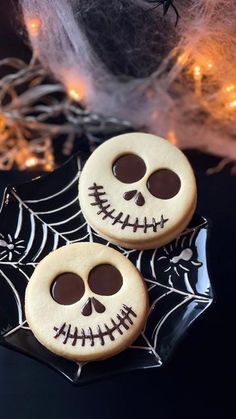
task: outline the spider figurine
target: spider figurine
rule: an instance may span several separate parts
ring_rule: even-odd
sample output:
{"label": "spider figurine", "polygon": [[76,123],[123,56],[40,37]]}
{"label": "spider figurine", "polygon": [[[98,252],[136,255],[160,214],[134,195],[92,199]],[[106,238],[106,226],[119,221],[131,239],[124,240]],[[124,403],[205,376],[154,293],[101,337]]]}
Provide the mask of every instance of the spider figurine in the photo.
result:
{"label": "spider figurine", "polygon": [[146,0],[149,2],[147,3],[152,3],[152,4],[156,3],[153,9],[154,9],[162,5],[163,7],[163,15],[165,16],[171,6],[174,11],[176,16],[176,21],[175,26],[177,26],[180,16],[176,7],[174,3],[175,0]]}

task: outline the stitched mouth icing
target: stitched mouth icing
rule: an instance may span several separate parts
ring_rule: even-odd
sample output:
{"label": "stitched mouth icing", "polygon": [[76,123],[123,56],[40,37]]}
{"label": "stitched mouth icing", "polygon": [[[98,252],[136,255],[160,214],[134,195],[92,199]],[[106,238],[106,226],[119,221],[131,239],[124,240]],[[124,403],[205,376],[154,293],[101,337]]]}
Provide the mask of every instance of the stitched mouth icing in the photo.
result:
{"label": "stitched mouth icing", "polygon": [[103,327],[104,329],[103,331],[99,324],[97,327],[97,331],[93,332],[91,326],[86,333],[83,327],[79,333],[77,327],[72,328],[70,324],[65,323],[60,327],[54,327],[54,331],[57,331],[54,337],[56,340],[60,336],[64,336],[63,344],[71,343],[72,347],[80,343],[82,347],[86,346],[87,342],[91,346],[95,346],[95,343],[100,343],[101,347],[105,345],[105,337],[108,336],[112,342],[115,340],[115,336],[112,335],[117,331],[121,335],[133,325],[133,321],[131,317],[137,318],[136,313],[132,309],[132,307],[128,307],[123,303],[123,307],[120,311],[120,314],[115,315],[117,320],[110,318],[111,325],[109,326],[105,323]]}
{"label": "stitched mouth icing", "polygon": [[106,193],[103,186],[97,185],[94,181],[93,186],[89,187],[89,191],[93,191],[88,195],[94,198],[94,201],[89,204],[92,206],[98,206],[99,210],[98,209],[97,215],[102,215],[102,220],[108,218],[112,220],[112,226],[118,223],[121,224],[121,228],[122,230],[127,227],[131,227],[135,233],[138,229],[142,229],[145,234],[148,229],[152,229],[156,233],[159,226],[162,230],[165,226],[165,223],[169,220],[164,218],[162,214],[158,222],[153,216],[151,223],[147,221],[147,217],[144,217],[143,222],[140,222],[139,218],[136,216],[134,223],[130,222],[130,216],[129,214],[125,216],[122,211],[117,214],[117,212],[111,205],[105,197]]}

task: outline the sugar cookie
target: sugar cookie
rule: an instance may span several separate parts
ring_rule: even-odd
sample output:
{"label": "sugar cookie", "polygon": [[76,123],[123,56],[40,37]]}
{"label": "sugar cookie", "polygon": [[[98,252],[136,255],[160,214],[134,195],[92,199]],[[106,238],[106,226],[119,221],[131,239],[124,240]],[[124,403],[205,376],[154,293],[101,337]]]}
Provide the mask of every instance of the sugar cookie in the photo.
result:
{"label": "sugar cookie", "polygon": [[99,244],[89,243],[78,243],[62,247],[51,253],[41,261],[34,271],[26,290],[25,305],[26,319],[32,331],[39,342],[51,351],[66,358],[79,361],[89,361],[108,358],[125,349],[136,339],[141,332],[146,319],[148,307],[148,300],[146,288],[140,273],[128,259],[113,249]]}
{"label": "sugar cookie", "polygon": [[140,133],[131,133],[115,137],[107,141],[95,150],[85,164],[79,182],[79,198],[82,211],[85,218],[95,231],[112,243],[129,248],[144,249],[158,247],[171,241],[185,228],[191,219],[196,206],[196,183],[192,169],[187,159],[181,151],[164,139],[152,135]]}

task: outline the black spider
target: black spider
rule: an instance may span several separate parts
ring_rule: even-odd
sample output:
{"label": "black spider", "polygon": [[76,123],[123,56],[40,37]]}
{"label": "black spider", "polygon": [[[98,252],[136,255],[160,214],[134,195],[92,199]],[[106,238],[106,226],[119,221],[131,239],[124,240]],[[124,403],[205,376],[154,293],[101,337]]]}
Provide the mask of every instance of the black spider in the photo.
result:
{"label": "black spider", "polygon": [[163,15],[165,16],[167,13],[170,7],[172,7],[176,15],[176,21],[175,26],[177,26],[180,16],[176,7],[174,4],[174,1],[176,0],[145,0],[149,3],[155,3],[157,4],[153,7],[155,8],[158,7],[162,5],[163,7]]}

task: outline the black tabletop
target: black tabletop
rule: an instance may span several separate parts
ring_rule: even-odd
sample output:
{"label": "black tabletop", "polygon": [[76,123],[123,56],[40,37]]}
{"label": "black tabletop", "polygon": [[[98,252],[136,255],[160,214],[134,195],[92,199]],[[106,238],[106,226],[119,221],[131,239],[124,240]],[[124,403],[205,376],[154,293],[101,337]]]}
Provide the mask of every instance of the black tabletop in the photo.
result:
{"label": "black tabletop", "polygon": [[[194,168],[198,184],[198,212],[212,220],[210,244],[210,269],[211,279],[215,290],[216,300],[209,310],[190,328],[188,333],[181,342],[167,365],[158,369],[137,371],[79,387],[74,386],[55,372],[37,362],[19,354],[0,347],[0,419],[54,418],[58,419],[68,417],[89,419],[94,418],[167,418],[190,417],[211,418],[215,417],[230,418],[236,417],[235,385],[236,385],[235,346],[235,332],[236,308],[235,304],[236,282],[235,264],[236,256],[236,177],[231,175],[228,168],[218,174],[210,176],[206,175],[206,169],[217,164],[217,159],[195,151],[188,151],[187,154]],[[13,56],[28,57],[30,53],[16,33],[15,26],[11,24],[12,6],[8,0],[1,0],[0,9],[0,57]],[[24,179],[30,175],[0,172],[0,186],[2,192],[6,184]]]}

